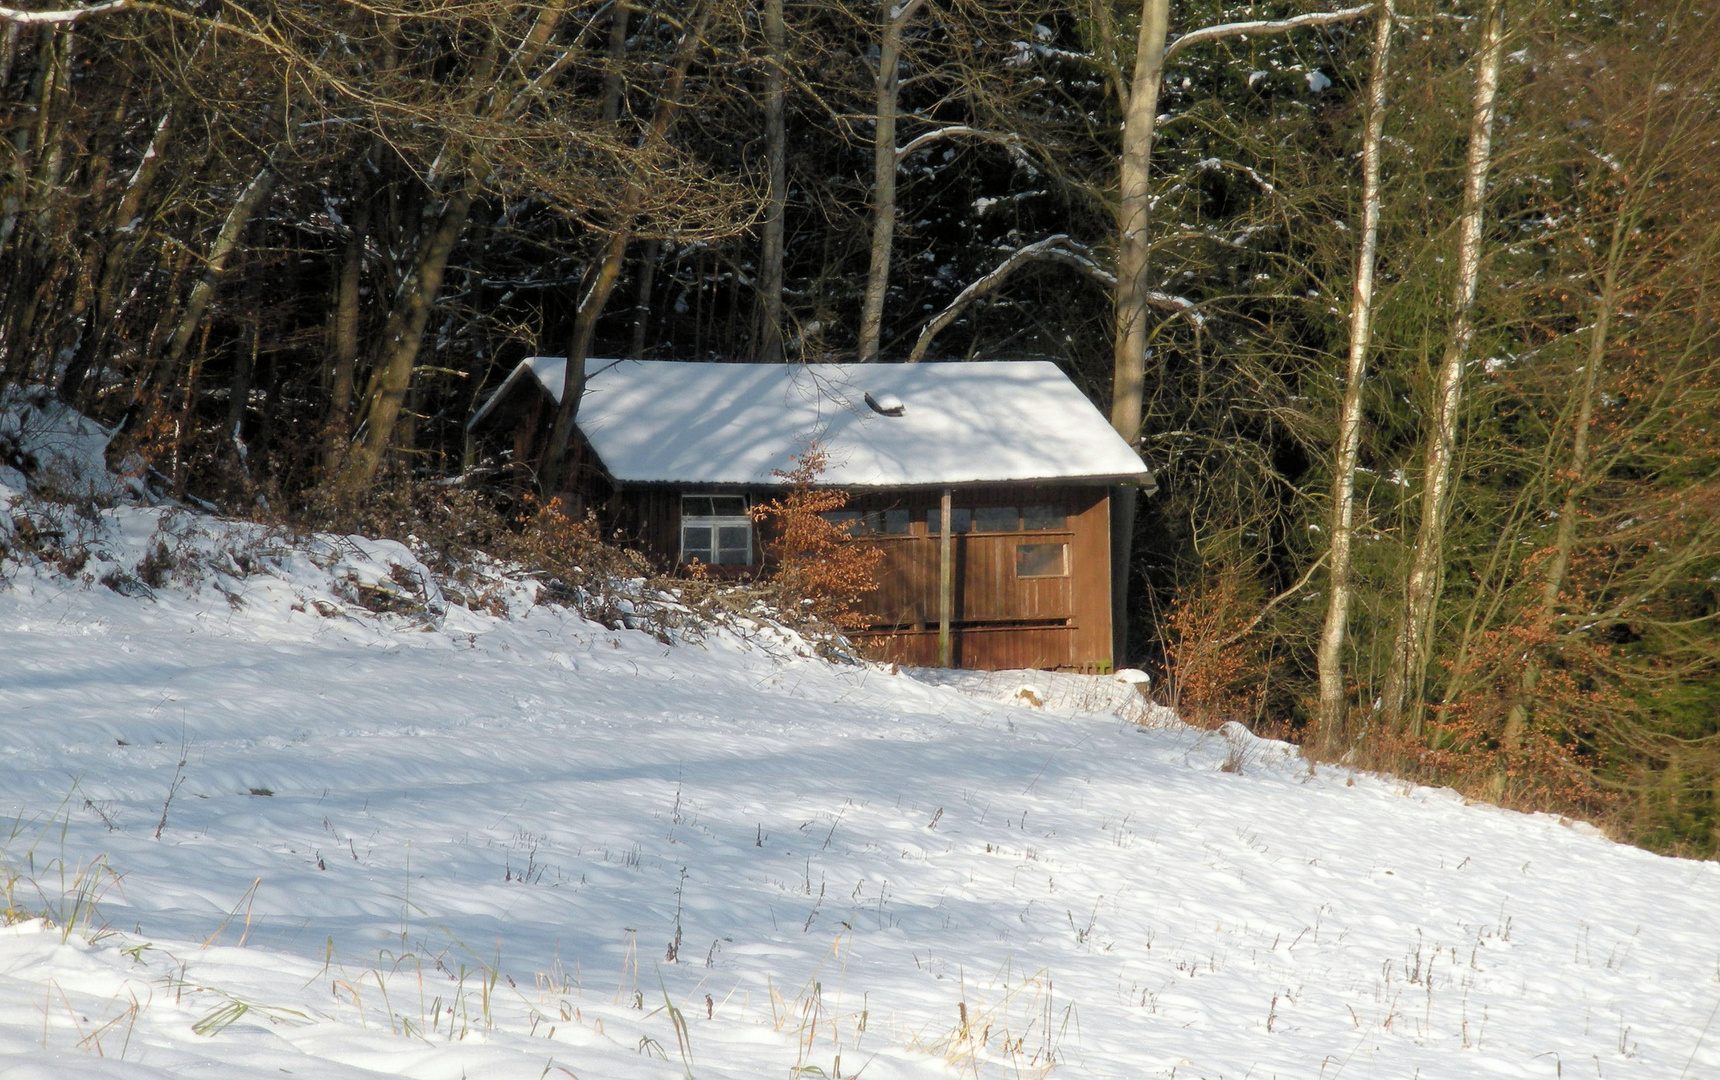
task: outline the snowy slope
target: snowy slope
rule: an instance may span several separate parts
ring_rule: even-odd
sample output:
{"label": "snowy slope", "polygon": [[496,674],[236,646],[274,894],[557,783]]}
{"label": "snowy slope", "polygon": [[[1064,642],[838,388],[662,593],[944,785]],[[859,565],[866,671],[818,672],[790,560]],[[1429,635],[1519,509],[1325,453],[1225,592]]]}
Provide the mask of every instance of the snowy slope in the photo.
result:
{"label": "snowy slope", "polygon": [[916,678],[811,659],[766,626],[674,646],[515,598],[510,619],[436,603],[417,615],[376,616],[351,603],[353,582],[412,578],[404,547],[327,539],[305,550],[253,533],[245,566],[128,596],[93,582],[171,535],[178,550],[215,550],[217,526],[121,507],[87,530],[93,553],[79,580],[9,562],[0,596],[0,812],[18,819],[4,853],[16,906],[78,923],[71,934],[34,920],[0,930],[0,1078],[309,1077],[521,1078],[988,1077],[1712,1077],[1719,1076],[1720,868],[1624,848],[1556,819],[1464,805],[1454,794],[1323,768],[1314,776],[1288,748],[1249,737],[1127,723],[1112,712],[1115,685],[1020,676]]}

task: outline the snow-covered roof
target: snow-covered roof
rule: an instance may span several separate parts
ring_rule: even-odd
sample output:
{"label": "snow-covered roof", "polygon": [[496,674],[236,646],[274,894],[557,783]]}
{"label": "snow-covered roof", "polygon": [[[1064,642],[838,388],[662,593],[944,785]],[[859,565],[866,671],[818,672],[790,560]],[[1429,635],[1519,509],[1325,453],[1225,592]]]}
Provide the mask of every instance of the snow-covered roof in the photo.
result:
{"label": "snow-covered roof", "polygon": [[[1148,468],[1056,365],[1045,361],[956,362],[909,364],[742,364],[590,359],[577,423],[609,474],[618,482],[735,485],[771,484],[811,442],[820,443],[830,459],[822,481],[845,487],[895,487],[997,482],[1072,481],[1154,484]],[[562,358],[536,357],[524,360],[470,422],[476,426],[518,381],[532,377],[559,402],[567,366]]]}

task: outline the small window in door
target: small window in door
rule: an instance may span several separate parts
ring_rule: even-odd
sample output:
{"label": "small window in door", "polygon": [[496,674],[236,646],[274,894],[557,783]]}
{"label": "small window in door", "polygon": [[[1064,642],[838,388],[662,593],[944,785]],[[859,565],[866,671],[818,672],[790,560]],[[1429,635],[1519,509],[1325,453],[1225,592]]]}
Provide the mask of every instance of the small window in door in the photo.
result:
{"label": "small window in door", "polygon": [[1067,545],[1063,543],[1044,543],[1040,544],[1020,544],[1016,546],[1016,576],[1024,578],[1037,577],[1058,577],[1067,575]]}

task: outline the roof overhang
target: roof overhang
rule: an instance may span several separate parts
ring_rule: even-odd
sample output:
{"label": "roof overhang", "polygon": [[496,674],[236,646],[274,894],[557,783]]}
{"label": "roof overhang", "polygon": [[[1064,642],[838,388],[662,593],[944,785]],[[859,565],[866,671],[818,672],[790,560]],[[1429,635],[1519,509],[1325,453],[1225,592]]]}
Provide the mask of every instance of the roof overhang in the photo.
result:
{"label": "roof overhang", "polygon": [[[1056,365],[1042,361],[837,365],[766,365],[589,359],[578,425],[607,474],[620,486],[775,487],[811,444],[829,454],[828,485],[856,491],[930,489],[1027,484],[1158,487],[1149,469]],[[534,357],[521,362],[468,422],[468,431],[482,427],[508,397],[528,382],[559,402],[567,366],[562,358]],[[888,412],[873,402],[893,403]]]}

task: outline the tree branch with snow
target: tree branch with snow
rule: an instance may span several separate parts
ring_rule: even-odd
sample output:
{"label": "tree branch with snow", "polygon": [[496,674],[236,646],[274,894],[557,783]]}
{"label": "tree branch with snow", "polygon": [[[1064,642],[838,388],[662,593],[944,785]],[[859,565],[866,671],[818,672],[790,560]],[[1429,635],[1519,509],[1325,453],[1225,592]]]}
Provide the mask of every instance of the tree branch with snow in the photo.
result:
{"label": "tree branch with snow", "polygon": [[0,7],[0,21],[29,25],[56,24],[72,23],[89,16],[112,13],[131,7],[132,0],[109,0],[89,7],[39,11],[29,11],[8,7]]}
{"label": "tree branch with snow", "polygon": [[1361,19],[1373,11],[1374,3],[1328,12],[1315,12],[1278,20],[1260,20],[1223,24],[1206,27],[1184,34],[1165,47],[1164,61],[1168,62],[1175,54],[1189,47],[1251,34],[1265,36],[1286,34],[1302,28],[1338,25]]}
{"label": "tree branch with snow", "polygon": [[[1107,288],[1114,288],[1116,276],[1104,268],[1086,247],[1065,234],[1056,234],[1015,250],[994,269],[972,282],[922,329],[907,362],[916,363],[922,360],[933,338],[957,319],[970,303],[998,289],[1020,266],[1037,259],[1048,259],[1073,267]],[[1183,315],[1196,330],[1204,328],[1205,320],[1196,303],[1183,297],[1153,290],[1147,296],[1153,306]]]}

